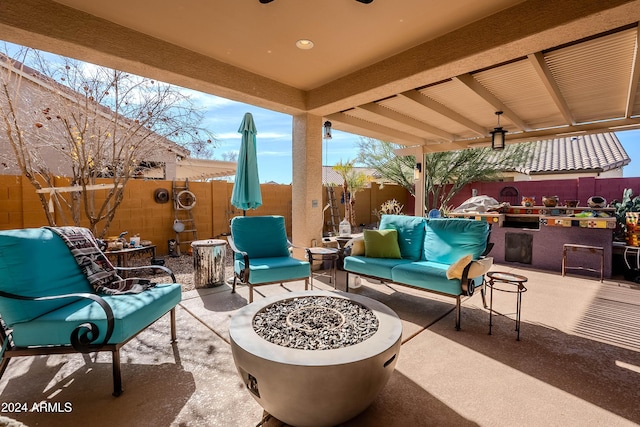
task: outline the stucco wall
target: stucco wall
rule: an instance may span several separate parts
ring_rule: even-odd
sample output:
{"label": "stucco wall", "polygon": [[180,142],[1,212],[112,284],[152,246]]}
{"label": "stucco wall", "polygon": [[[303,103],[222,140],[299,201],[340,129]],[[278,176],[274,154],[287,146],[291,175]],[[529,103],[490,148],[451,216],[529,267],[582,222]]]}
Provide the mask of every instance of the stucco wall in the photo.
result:
{"label": "stucco wall", "polygon": [[581,206],[585,206],[589,197],[596,195],[604,197],[609,202],[614,199],[621,200],[624,188],[632,188],[634,195],[640,195],[640,178],[600,178],[587,177],[583,178],[546,180],[540,181],[494,182],[468,184],[449,203],[452,207],[457,207],[473,195],[473,189],[477,190],[477,195],[487,195],[500,201],[499,194],[503,187],[512,186],[518,189],[520,196],[535,196],[537,204],[542,205],[542,196],[558,196],[561,204],[566,200],[579,200]]}
{"label": "stucco wall", "polygon": [[[154,191],[159,188],[167,189],[171,194],[172,182],[161,180],[131,180],[127,185],[124,198],[111,225],[108,236],[117,235],[123,231],[128,231],[128,236],[139,234],[142,240],[150,240],[157,246],[158,255],[166,255],[168,251],[167,241],[176,237],[172,227],[175,216],[172,202],[162,204],[154,202]],[[196,204],[192,210],[196,225],[198,239],[208,239],[229,232],[229,223],[232,217],[244,214],[230,204],[233,183],[221,181],[189,182],[189,189],[196,195]],[[7,175],[0,175],[0,229],[39,227],[47,224],[41,203],[29,181],[21,176]],[[377,208],[385,201],[394,198],[406,206],[409,194],[399,186],[386,186],[381,190],[375,185],[357,194],[356,215],[357,224],[368,224],[377,222],[372,210]],[[256,210],[247,211],[247,216],[264,215],[281,215],[285,217],[288,232],[291,236],[292,216],[292,189],[291,185],[261,184],[263,205]],[[63,216],[56,210],[56,219],[59,225],[69,225],[70,221],[65,222]],[[67,181],[61,178],[56,181],[57,186],[69,185]],[[104,190],[96,191],[97,202],[103,197]],[[324,191],[323,207],[327,202],[326,189]],[[339,204],[341,188],[336,192]],[[344,215],[344,206],[340,205],[341,215]],[[185,182],[178,182],[177,185],[183,186]],[[324,219],[328,218],[327,211]],[[67,212],[66,218],[70,218]]]}

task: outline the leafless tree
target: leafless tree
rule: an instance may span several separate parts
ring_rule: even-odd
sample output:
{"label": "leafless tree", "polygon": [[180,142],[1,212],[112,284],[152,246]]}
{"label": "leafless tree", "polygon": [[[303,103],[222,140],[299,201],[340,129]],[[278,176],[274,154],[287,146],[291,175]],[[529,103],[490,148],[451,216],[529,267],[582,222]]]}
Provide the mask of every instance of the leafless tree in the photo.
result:
{"label": "leafless tree", "polygon": [[[120,71],[97,66],[62,57],[47,61],[40,52],[28,49],[11,59],[6,55],[1,61],[0,86],[0,111],[10,155],[1,160],[6,164],[17,164],[20,172],[37,190],[56,187],[56,177],[68,177],[72,192],[37,192],[50,225],[56,225],[56,218],[51,205],[56,204],[63,223],[68,222],[63,212],[70,211],[73,225],[81,225],[83,213],[89,228],[98,236],[105,235],[123,198],[126,184],[130,179],[143,174],[145,168],[152,168],[161,163],[160,153],[188,156],[188,148],[200,158],[209,152],[215,141],[213,134],[199,126],[204,115],[179,88]],[[106,192],[89,191],[98,184],[105,184]]]}

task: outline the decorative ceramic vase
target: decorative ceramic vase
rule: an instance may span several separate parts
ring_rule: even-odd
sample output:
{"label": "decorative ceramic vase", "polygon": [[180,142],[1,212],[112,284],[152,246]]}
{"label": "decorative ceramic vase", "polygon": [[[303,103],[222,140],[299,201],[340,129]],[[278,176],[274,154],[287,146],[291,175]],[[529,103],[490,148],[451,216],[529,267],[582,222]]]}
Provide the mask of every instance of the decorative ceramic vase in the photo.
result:
{"label": "decorative ceramic vase", "polygon": [[565,200],[564,204],[565,204],[566,207],[574,208],[578,206],[579,205],[579,201],[577,200]]}
{"label": "decorative ceramic vase", "polygon": [[602,208],[606,207],[606,199],[600,196],[593,196],[588,199],[587,204],[589,207],[594,208]]}
{"label": "decorative ceramic vase", "polygon": [[533,196],[523,196],[522,199],[522,206],[525,207],[533,207],[535,204],[535,197]]}
{"label": "decorative ceramic vase", "polygon": [[557,195],[555,196],[544,196],[542,197],[542,201],[545,207],[553,207],[557,206],[558,202],[559,199]]}

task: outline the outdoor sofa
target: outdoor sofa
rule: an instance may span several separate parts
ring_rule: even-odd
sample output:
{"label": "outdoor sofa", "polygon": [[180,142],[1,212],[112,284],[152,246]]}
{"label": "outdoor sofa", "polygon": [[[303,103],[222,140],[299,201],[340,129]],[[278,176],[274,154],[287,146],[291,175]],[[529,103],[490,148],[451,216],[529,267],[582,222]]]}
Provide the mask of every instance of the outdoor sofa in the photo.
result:
{"label": "outdoor sofa", "polygon": [[108,351],[112,353],[113,395],[120,396],[122,389],[119,349],[126,343],[165,314],[170,311],[171,339],[176,340],[175,319],[175,306],[181,301],[181,285],[175,283],[175,277],[169,269],[163,266],[133,267],[125,270],[134,270],[147,268],[171,274],[173,284],[157,284],[141,292],[112,295],[99,294],[90,283],[65,241],[51,229],[37,228],[0,231],[0,343],[2,347],[2,358],[0,364],[0,377],[4,374],[11,357],[67,353]]}
{"label": "outdoor sofa", "polygon": [[[455,327],[460,330],[461,297],[473,295],[475,288],[483,285],[484,275],[492,265],[493,258],[485,257],[493,245],[489,242],[490,226],[487,222],[460,218],[428,218],[400,215],[383,215],[378,230],[364,230],[363,238],[353,239],[344,247],[350,248],[350,255],[344,258],[344,269],[347,274],[347,292],[349,287],[349,275],[353,274],[385,283],[393,283],[455,298],[456,303]],[[484,288],[482,294],[484,302]]]}

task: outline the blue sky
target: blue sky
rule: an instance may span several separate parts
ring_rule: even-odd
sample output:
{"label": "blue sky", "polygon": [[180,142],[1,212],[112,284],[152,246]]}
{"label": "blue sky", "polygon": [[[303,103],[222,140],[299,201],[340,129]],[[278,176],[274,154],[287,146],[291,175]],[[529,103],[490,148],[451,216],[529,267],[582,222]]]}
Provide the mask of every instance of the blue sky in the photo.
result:
{"label": "blue sky", "polygon": [[[240,135],[237,131],[245,112],[252,112],[258,130],[257,143],[259,174],[261,182],[291,183],[292,175],[291,137],[292,127],[292,120],[291,116],[201,93],[193,93],[194,98],[207,109],[204,126],[213,131],[221,142],[214,152],[214,158],[222,159],[222,153],[239,150]],[[323,141],[323,165],[334,165],[340,161],[344,162],[355,159],[358,153],[359,136],[338,131],[334,129],[332,133],[333,139]],[[640,129],[615,133],[631,159],[631,163],[623,169],[624,177],[640,177]]]}
{"label": "blue sky", "polygon": [[[224,153],[239,151],[241,135],[237,132],[245,112],[252,113],[257,129],[257,150],[260,182],[274,182],[284,184],[290,184],[292,180],[292,117],[287,115],[192,90],[184,89],[205,112],[205,118],[202,126],[214,133],[218,140],[218,144],[214,150],[213,157],[221,160]],[[323,165],[330,165],[355,159],[358,153],[358,144],[361,136],[338,131],[333,129],[331,140],[323,140]],[[630,164],[624,168],[624,177],[640,177],[640,129],[615,133],[632,160]],[[7,43],[6,47],[11,55],[13,49],[19,50],[20,46]]]}
{"label": "blue sky", "polygon": [[[202,125],[214,133],[219,141],[214,153],[215,159],[222,159],[223,153],[239,151],[241,135],[237,132],[245,112],[250,112],[253,116],[257,130],[257,150],[260,181],[290,184],[292,180],[292,116],[206,94],[188,91],[193,100],[204,108],[206,112],[204,121]],[[338,131],[333,129],[331,140],[323,140],[323,164],[334,165],[340,161],[344,162],[355,159],[358,153],[358,143],[361,137],[356,135]],[[322,132],[322,128],[317,131]]]}

